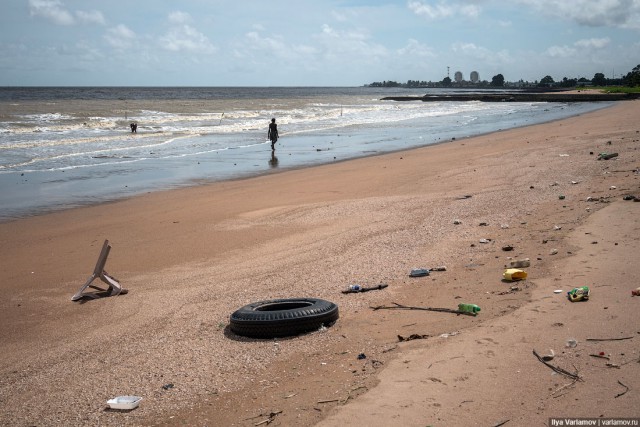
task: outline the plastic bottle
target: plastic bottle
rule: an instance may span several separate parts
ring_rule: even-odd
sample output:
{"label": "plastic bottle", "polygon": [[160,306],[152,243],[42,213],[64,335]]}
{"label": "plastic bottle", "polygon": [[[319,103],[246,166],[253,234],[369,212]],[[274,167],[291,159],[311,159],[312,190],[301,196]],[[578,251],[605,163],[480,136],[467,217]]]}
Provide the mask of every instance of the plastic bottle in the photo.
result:
{"label": "plastic bottle", "polygon": [[583,287],[578,287],[573,289],[566,294],[568,294],[568,298],[573,302],[582,301],[587,301],[589,298],[590,294],[590,290],[588,286],[581,286]]}
{"label": "plastic bottle", "polygon": [[471,304],[461,303],[458,305],[458,309],[460,312],[471,313],[475,315],[479,312],[481,311],[481,309],[478,305],[474,304]]}
{"label": "plastic bottle", "polygon": [[360,285],[354,284],[349,286],[349,290],[355,292],[359,292],[361,289]]}

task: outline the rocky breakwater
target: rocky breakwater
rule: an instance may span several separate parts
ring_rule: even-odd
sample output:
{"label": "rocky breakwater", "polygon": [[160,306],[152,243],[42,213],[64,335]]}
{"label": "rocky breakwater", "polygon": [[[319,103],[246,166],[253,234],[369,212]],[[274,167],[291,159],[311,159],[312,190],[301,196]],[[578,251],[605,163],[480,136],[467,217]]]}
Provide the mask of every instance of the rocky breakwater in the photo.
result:
{"label": "rocky breakwater", "polygon": [[441,102],[443,101],[472,101],[495,102],[580,102],[617,101],[637,99],[640,94],[634,93],[599,93],[591,92],[585,93],[577,92],[545,92],[541,93],[535,92],[501,92],[485,93],[476,92],[435,95],[413,96],[398,96],[381,98],[384,100],[403,101]]}

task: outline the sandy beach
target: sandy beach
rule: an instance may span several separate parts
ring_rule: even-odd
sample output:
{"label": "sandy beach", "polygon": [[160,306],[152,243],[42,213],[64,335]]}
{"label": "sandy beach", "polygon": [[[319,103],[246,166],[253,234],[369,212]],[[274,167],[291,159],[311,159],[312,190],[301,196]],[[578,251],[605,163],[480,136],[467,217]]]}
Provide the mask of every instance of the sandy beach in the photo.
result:
{"label": "sandy beach", "polygon": [[[0,426],[54,425],[341,426],[547,425],[550,417],[640,418],[640,298],[630,295],[640,284],[640,273],[635,267],[640,251],[640,203],[623,199],[628,195],[640,196],[640,101],[624,101],[606,109],[555,122],[509,130],[418,149],[256,177],[149,194],[126,200],[0,223],[0,324]],[[254,300],[313,296],[337,303],[341,318],[329,328],[293,338],[258,340],[240,337],[229,332],[229,314]],[[71,297],[90,276],[105,238],[113,246],[105,269],[129,290],[127,294],[73,304]],[[420,310],[371,309],[378,306],[455,307],[461,302],[477,304],[483,310],[475,317]],[[503,269],[512,259],[531,260],[526,281],[502,282]],[[144,397],[138,409],[127,412],[107,410],[106,400],[121,394]],[[583,284],[592,288],[590,301],[570,303],[565,292]],[[349,284],[374,285],[388,283],[387,289],[355,294],[341,293]],[[411,268],[448,267],[423,278],[408,278]],[[575,376],[558,373],[532,355],[535,349],[540,355],[555,354],[548,363]],[[596,160],[601,152],[619,154],[610,160]],[[398,342],[414,334],[421,339]]]}

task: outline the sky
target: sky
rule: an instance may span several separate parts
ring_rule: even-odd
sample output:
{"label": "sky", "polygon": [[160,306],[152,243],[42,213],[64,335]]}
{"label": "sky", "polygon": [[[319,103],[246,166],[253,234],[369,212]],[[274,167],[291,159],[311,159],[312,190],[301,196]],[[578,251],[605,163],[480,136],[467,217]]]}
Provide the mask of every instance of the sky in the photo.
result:
{"label": "sky", "polygon": [[557,81],[567,78],[591,78],[598,72],[609,78],[624,75],[640,64],[640,0],[404,0],[179,0],[0,0],[0,86],[357,86],[380,81],[439,81],[459,70],[468,81],[473,70],[479,73],[480,79],[489,81],[499,73],[508,81],[538,81],[548,75]]}

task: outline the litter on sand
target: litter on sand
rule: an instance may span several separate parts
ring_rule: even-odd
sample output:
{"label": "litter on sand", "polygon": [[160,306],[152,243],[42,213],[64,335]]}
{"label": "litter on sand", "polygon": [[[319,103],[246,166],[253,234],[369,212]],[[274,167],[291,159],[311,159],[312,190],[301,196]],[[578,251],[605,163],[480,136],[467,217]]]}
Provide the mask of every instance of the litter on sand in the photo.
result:
{"label": "litter on sand", "polygon": [[119,396],[108,400],[107,403],[111,409],[127,410],[131,410],[137,408],[143,397],[133,396]]}
{"label": "litter on sand", "polygon": [[508,281],[514,281],[523,280],[527,278],[527,273],[524,271],[519,269],[509,268],[511,269],[506,269],[503,274],[503,278]]}
{"label": "litter on sand", "polygon": [[430,272],[429,271],[428,269],[422,268],[418,268],[416,269],[412,269],[409,275],[411,277],[421,277],[428,276]]}

